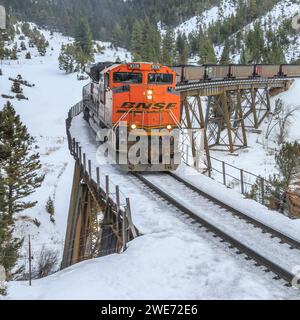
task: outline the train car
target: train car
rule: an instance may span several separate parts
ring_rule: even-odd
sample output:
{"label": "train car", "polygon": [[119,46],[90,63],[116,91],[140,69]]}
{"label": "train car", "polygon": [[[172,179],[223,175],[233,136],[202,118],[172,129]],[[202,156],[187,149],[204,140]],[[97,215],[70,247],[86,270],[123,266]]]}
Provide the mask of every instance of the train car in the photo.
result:
{"label": "train car", "polygon": [[176,83],[192,82],[196,82],[203,81],[205,77],[205,67],[203,66],[177,66],[179,67],[174,66],[173,68],[172,66],[172,70],[176,72],[177,76]]}
{"label": "train car", "polygon": [[271,78],[278,77],[280,73],[280,65],[256,65],[255,68],[255,76],[261,77],[264,78]]}
{"label": "train car", "polygon": [[281,70],[280,75],[286,77],[300,77],[300,65],[291,65],[283,64],[285,65],[281,65]]}
{"label": "train car", "polygon": [[207,65],[205,66],[206,70],[206,75],[205,77],[210,80],[223,80],[229,77],[229,66],[217,65]]}
{"label": "train car", "polygon": [[[177,73],[169,67],[151,63],[128,63],[124,64],[106,63],[101,63],[87,68],[86,71],[93,81],[83,89],[84,117],[96,132],[102,128],[107,128],[113,130],[116,136],[114,147],[117,157],[117,163],[122,168],[128,171],[165,171],[176,170],[180,162],[180,152],[174,142],[178,140],[174,135],[179,133],[180,121],[181,112],[180,105],[180,95],[175,90]],[[147,148],[140,148],[136,153],[138,163],[129,158],[130,152],[140,140],[147,143]],[[164,148],[165,141],[169,142],[171,148]],[[164,150],[169,150],[169,162]],[[126,158],[126,163],[121,163],[120,159],[124,160],[124,153]],[[123,137],[125,131],[128,137]]]}
{"label": "train car", "polygon": [[185,66],[183,72],[183,77],[185,81],[197,82],[200,81],[204,80],[205,76],[205,67],[203,66]]}
{"label": "train car", "polygon": [[254,66],[252,65],[230,65],[230,74],[231,78],[239,80],[242,79],[247,79],[252,77],[254,72]]}

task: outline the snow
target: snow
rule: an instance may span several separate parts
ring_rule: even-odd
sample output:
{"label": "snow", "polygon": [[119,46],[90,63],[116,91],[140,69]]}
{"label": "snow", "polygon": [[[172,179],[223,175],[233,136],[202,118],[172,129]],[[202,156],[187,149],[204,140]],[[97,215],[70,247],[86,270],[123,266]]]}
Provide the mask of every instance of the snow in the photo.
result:
{"label": "snow", "polygon": [[[268,29],[269,21],[271,21],[271,29],[276,32],[285,20],[291,20],[299,12],[300,4],[299,0],[293,1],[295,0],[283,0],[274,6],[272,10],[262,17],[256,20],[252,23],[244,28],[243,31],[248,31],[253,28],[255,23],[259,22],[261,26],[266,26],[266,32]],[[300,36],[296,34],[296,38],[289,36],[289,45],[285,49],[286,59],[288,63],[293,59],[299,57],[299,46]],[[239,57],[236,57],[236,61],[238,62]],[[296,41],[296,43],[292,42]]]}
{"label": "snow", "polygon": [[[234,215],[229,214],[228,211],[210,202],[204,197],[200,196],[181,183],[178,183],[173,177],[157,174],[147,176],[147,180],[151,182],[176,200],[197,215],[244,244],[285,269],[291,271],[298,263],[300,259],[300,251],[291,251],[288,245],[283,245],[271,238],[270,235],[265,234]],[[263,217],[268,225],[270,221],[270,212],[268,212],[268,216],[264,215],[265,208],[263,208],[255,218],[259,220]],[[299,241],[300,241],[299,228],[300,220],[298,224],[290,223],[291,227]],[[201,176],[197,177],[197,183],[201,185],[201,189],[204,190],[205,183]],[[283,222],[286,222],[285,227],[289,225],[290,220],[284,216]],[[245,205],[246,209],[254,201],[246,201]],[[245,202],[241,198],[238,203],[241,207]],[[291,233],[291,228],[284,228],[286,233]],[[183,175],[185,180],[187,175],[187,171]],[[276,218],[276,214],[274,219],[272,214],[272,223]],[[248,212],[244,207],[242,212]],[[231,202],[234,197],[230,197]],[[229,196],[226,193],[226,199]],[[219,194],[216,198],[220,198]],[[209,185],[212,185],[211,180]]]}
{"label": "snow", "polygon": [[[73,173],[74,163],[68,149],[65,131],[65,121],[69,109],[81,99],[82,88],[88,81],[77,81],[76,74],[68,75],[58,69],[58,56],[60,52],[61,45],[71,42],[73,40],[55,32],[52,37],[49,31],[41,30],[50,44],[45,57],[40,56],[35,48],[28,48],[27,38],[25,42],[28,50],[19,53],[19,59],[15,61],[4,60],[0,66],[4,74],[0,78],[0,94],[11,94],[10,89],[12,82],[7,79],[10,77],[14,78],[19,74],[29,82],[35,84],[34,88],[24,87],[24,94],[29,100],[16,101],[16,99],[10,100],[31,134],[35,138],[37,147],[36,151],[41,154],[42,172],[46,175],[42,187],[29,197],[34,201],[38,201],[37,207],[21,212],[17,221],[16,235],[25,238],[20,265],[26,262],[28,247],[28,235],[31,235],[34,259],[33,266],[37,264],[40,253],[43,247],[58,252],[59,259],[62,255]],[[114,61],[119,57],[123,60],[130,59],[130,54],[124,49],[115,50],[110,47],[110,43],[98,42],[101,46],[105,46],[104,54],[96,54],[96,61]],[[54,199],[55,211],[55,225],[50,221],[50,217],[45,208],[49,195]],[[25,56],[27,51],[31,52],[32,60],[26,60]],[[7,101],[0,96],[0,109]],[[42,223],[39,228],[33,222],[34,218]],[[17,41],[19,47],[21,41]]]}
{"label": "snow", "polygon": [[[176,35],[179,32],[183,33],[187,36],[193,32],[197,32],[200,26],[205,30],[208,26],[217,22],[218,20],[223,21],[232,15],[236,15],[237,4],[233,1],[228,1],[224,0],[217,6],[215,6],[205,11],[200,16],[195,16],[179,25],[175,30]],[[241,31],[246,32],[253,28],[255,23],[259,22],[261,26],[266,27],[266,31],[270,20],[271,22],[271,27],[274,32],[282,25],[285,20],[291,19],[299,12],[300,2],[299,0],[281,0],[266,14],[256,20],[243,28]],[[294,36],[287,36],[290,44],[286,46],[285,53],[287,62],[300,57],[300,37],[298,33]],[[232,57],[232,63],[239,63],[240,59],[240,53],[235,53]],[[215,47],[216,54],[219,59],[223,50],[223,45]],[[192,57],[188,62],[192,64],[195,63],[199,60],[198,57]]]}
{"label": "snow", "polygon": [[235,190],[229,189],[220,184],[215,181],[213,183],[210,178],[198,173],[190,167],[182,166],[177,170],[176,174],[191,183],[199,189],[212,196],[222,201],[223,203],[228,205],[261,222],[284,234],[288,235],[296,240],[300,241],[300,235],[299,231],[300,227],[300,220],[292,220],[277,212],[270,210],[264,206],[250,199],[245,199],[243,195],[239,194]]}
{"label": "snow", "polygon": [[[273,131],[267,145],[263,143],[266,130],[268,124],[269,118],[267,117],[260,127],[261,133],[254,133],[249,130],[247,134],[248,140],[248,148],[239,150],[235,153],[237,156],[230,155],[229,153],[223,152],[212,151],[211,155],[219,160],[224,161],[229,164],[254,174],[254,175],[263,177],[269,181],[270,175],[277,174],[278,170],[276,166],[275,156],[278,145],[276,141],[277,128]],[[282,99],[285,108],[293,109],[299,107],[300,80],[296,79],[289,90],[276,96],[271,98],[271,110],[273,110],[277,99]],[[300,117],[300,108],[298,108],[291,119],[291,124],[288,131],[287,142],[300,141],[300,133],[299,129]],[[239,170],[228,167],[228,173],[240,179],[240,174]],[[247,182],[253,184],[255,181],[255,177],[245,174]],[[222,170],[221,165],[219,162],[213,160],[212,163],[213,167]],[[222,182],[222,176],[214,172],[214,177],[220,182]],[[240,187],[234,184],[230,178],[228,184],[237,189]]]}
{"label": "snow", "polygon": [[[294,299],[298,297],[298,292],[284,286],[282,281],[273,281],[272,276],[236,254],[224,244],[185,220],[175,209],[158,200],[152,193],[133,177],[110,165],[102,165],[100,169],[102,180],[105,174],[110,174],[111,186],[118,184],[122,192],[122,198],[130,196],[134,222],[143,235],[130,243],[127,251],[120,255],[113,255],[81,263],[42,279],[33,281],[33,286],[29,287],[27,282],[19,281],[9,283],[7,299],[173,299]],[[37,258],[43,243],[61,253],[65,232],[74,161],[69,154],[65,137],[65,118],[70,107],[81,99],[81,90],[86,81],[77,81],[75,75],[66,75],[58,70],[57,57],[62,43],[69,40],[56,32],[51,40],[50,33],[43,31],[55,51],[48,51],[46,57],[35,56],[31,61],[21,59],[17,62],[5,62],[1,67],[4,74],[1,78],[1,93],[9,93],[10,85],[9,76],[15,77],[19,72],[27,80],[36,84],[35,88],[26,88],[23,93],[29,97],[29,101],[13,101],[14,106],[31,133],[36,137],[46,178],[42,186],[33,197],[39,200],[38,207],[23,213],[29,220],[18,219],[18,234],[23,235],[32,234],[34,254]],[[192,180],[213,192],[224,195],[227,200],[232,199],[235,205],[250,208],[253,215],[261,212],[260,218],[268,216],[268,221],[297,236],[298,222],[293,222],[278,214],[270,212],[252,201],[251,205],[234,192],[205,177],[198,174]],[[95,136],[80,115],[73,120],[71,131],[93,162],[93,170],[97,164],[96,160],[99,156],[95,142]],[[44,207],[48,197],[55,194],[56,224],[51,223]],[[108,48],[103,55],[98,55],[97,60],[109,60],[119,56],[122,61],[130,54],[121,49],[117,52]],[[42,223],[39,229],[30,221],[35,218],[39,219]],[[0,105],[5,101],[0,98]]]}
{"label": "snow", "polygon": [[[267,274],[261,269],[245,261],[242,256],[238,256],[224,244],[220,244],[215,238],[190,223],[173,208],[161,201],[137,180],[126,173],[111,165],[102,165],[100,169],[102,176],[109,174],[112,182],[119,185],[125,196],[130,196],[133,214],[133,220],[142,235],[130,243],[127,251],[120,255],[113,255],[78,264],[44,279],[34,281],[31,289],[26,282],[10,282],[8,299],[65,299],[196,299],[293,299],[297,297],[297,291],[284,287],[281,281],[277,282],[273,280],[271,274]],[[80,115],[72,121],[71,132],[86,153],[90,155],[94,167],[96,165],[97,147],[94,142],[95,136]],[[212,190],[222,188],[221,192],[226,196],[227,189],[207,178],[204,185],[209,185]],[[197,180],[203,178],[198,173]]]}
{"label": "snow", "polygon": [[175,29],[175,35],[179,32],[184,33],[187,37],[189,33],[194,31],[198,31],[200,26],[205,29],[211,24],[215,23],[219,18],[221,21],[225,19],[231,15],[235,13],[236,5],[234,1],[222,0],[219,6],[215,6],[209,9],[204,11],[200,16],[195,16],[181,24]]}
{"label": "snow", "polygon": [[[123,255],[114,255],[82,263],[39,281],[35,281],[30,289],[26,283],[13,283],[10,287],[10,294],[8,298],[23,299],[26,295],[26,299],[103,299],[107,300],[114,299],[122,299],[126,300],[139,299],[145,300],[154,299],[180,299],[184,300],[195,299],[279,299],[287,298],[286,294],[290,291],[290,298],[297,298],[296,292],[282,287],[279,281],[273,287],[271,277],[267,275],[265,280],[249,272],[247,267],[242,268],[243,261],[237,261],[227,256],[231,255],[219,249],[217,244],[207,245],[207,239],[211,243],[210,239],[200,238],[193,232],[185,230],[185,225],[178,220],[174,229],[166,236],[166,230],[157,230],[157,232],[137,239],[131,243],[129,248]],[[238,270],[237,264],[241,264]]]}

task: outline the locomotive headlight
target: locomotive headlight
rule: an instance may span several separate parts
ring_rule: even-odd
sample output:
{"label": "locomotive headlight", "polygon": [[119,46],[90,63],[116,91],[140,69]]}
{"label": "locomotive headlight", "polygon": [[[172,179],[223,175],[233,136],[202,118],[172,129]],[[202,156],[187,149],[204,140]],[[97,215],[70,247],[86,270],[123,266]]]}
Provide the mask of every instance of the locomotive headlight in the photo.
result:
{"label": "locomotive headlight", "polygon": [[132,124],[131,127],[131,129],[135,130],[137,127],[135,124]]}
{"label": "locomotive headlight", "polygon": [[148,89],[146,93],[147,93],[147,98],[148,100],[152,100],[153,98],[153,90],[152,89]]}
{"label": "locomotive headlight", "polygon": [[170,130],[172,129],[172,126],[171,125],[167,125],[167,129]]}

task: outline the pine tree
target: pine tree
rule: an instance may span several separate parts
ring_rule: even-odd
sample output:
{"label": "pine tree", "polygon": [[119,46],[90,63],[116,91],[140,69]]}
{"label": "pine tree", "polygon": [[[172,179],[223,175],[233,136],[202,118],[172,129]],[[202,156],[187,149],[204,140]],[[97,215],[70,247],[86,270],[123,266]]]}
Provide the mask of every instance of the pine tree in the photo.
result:
{"label": "pine tree", "polygon": [[289,143],[284,143],[281,149],[276,155],[276,162],[285,183],[285,186],[288,188],[290,184],[292,176],[295,174],[297,169],[299,169],[300,163],[300,144],[296,141],[292,143],[288,142]]}
{"label": "pine tree", "polygon": [[59,61],[59,68],[60,70],[64,70],[67,73],[72,73],[76,70],[74,70],[75,64],[76,63],[74,58],[73,55],[73,46],[69,45],[65,46],[66,45],[62,45],[60,54],[58,59]]}
{"label": "pine tree", "polygon": [[0,59],[3,59],[5,55],[4,43],[3,38],[1,32],[0,33]]}
{"label": "pine tree", "polygon": [[250,54],[252,63],[259,63],[263,62],[265,47],[264,34],[262,29],[260,23],[255,23],[254,28],[253,30],[250,30],[246,36],[246,47]]}
{"label": "pine tree", "polygon": [[180,65],[185,65],[188,63],[189,53],[189,47],[187,39],[185,35],[186,34],[182,34],[179,32],[177,36],[176,45],[177,56],[177,60],[176,63]]}
{"label": "pine tree", "polygon": [[54,215],[55,211],[54,202],[52,198],[50,197],[49,197],[46,204],[46,209],[47,213],[49,213],[51,217]]}
{"label": "pine tree", "polygon": [[207,36],[205,36],[203,32],[200,32],[199,39],[200,44],[199,45],[199,58],[200,56],[199,64],[215,64],[217,63],[217,59],[215,53],[214,48],[210,40]]}
{"label": "pine tree", "polygon": [[10,54],[10,58],[13,60],[18,60],[17,51],[16,47],[15,49],[14,47],[12,50],[11,48]]}
{"label": "pine tree", "polygon": [[86,55],[90,57],[93,55],[93,49],[92,34],[88,21],[85,17],[81,17],[83,18],[80,18],[75,32],[75,43],[77,47],[81,48],[82,52]]}
{"label": "pine tree", "polygon": [[[12,270],[15,266],[19,256],[19,249],[22,243],[22,241],[14,237],[13,233],[14,231],[14,220],[8,213],[8,208],[7,191],[5,187],[4,179],[2,176],[2,172],[0,172],[0,264],[6,269],[7,280],[11,279]],[[6,160],[8,156],[8,152],[3,152],[3,145],[0,149],[0,166],[2,169],[2,163]],[[6,292],[2,291],[0,287],[0,295]]]}
{"label": "pine tree", "polygon": [[20,45],[21,46],[21,50],[25,51],[26,50],[27,50],[26,46],[24,41],[22,41]]}
{"label": "pine tree", "polygon": [[131,51],[133,55],[133,61],[141,61],[142,59],[144,43],[143,38],[143,21],[136,20],[133,26],[131,42]]}
{"label": "pine tree", "polygon": [[0,114],[0,134],[2,146],[1,150],[5,150],[6,158],[2,161],[1,166],[3,173],[3,182],[7,192],[8,217],[12,220],[16,213],[21,212],[26,209],[34,207],[37,202],[24,199],[34,193],[37,188],[40,187],[44,179],[44,176],[38,174],[41,167],[39,159],[39,154],[33,152],[32,147],[34,140],[29,134],[26,127],[21,121],[10,102],[7,102]]}
{"label": "pine tree", "polygon": [[20,82],[16,79],[15,79],[11,88],[11,91],[17,94],[22,94],[23,92],[23,88],[22,90]]}
{"label": "pine tree", "polygon": [[112,43],[115,48],[120,47],[122,46],[124,38],[123,32],[119,24],[117,23],[115,26],[115,27],[112,34]]}
{"label": "pine tree", "polygon": [[245,47],[243,47],[241,52],[240,59],[240,64],[248,64],[252,63],[251,58],[251,54],[249,50],[250,49],[245,49]]}
{"label": "pine tree", "polygon": [[174,41],[175,43],[174,37],[174,33],[171,28],[166,29],[166,33],[163,39],[162,46],[162,63],[166,65],[171,66],[173,65],[175,52],[174,47]]}
{"label": "pine tree", "polygon": [[230,58],[230,48],[229,43],[230,42],[226,41],[224,46],[220,61],[221,66],[222,65],[226,65],[231,63]]}
{"label": "pine tree", "polygon": [[29,52],[27,52],[25,58],[26,59],[31,59],[31,53]]}
{"label": "pine tree", "polygon": [[41,56],[45,56],[47,51],[47,48],[49,44],[44,37],[41,37],[36,40],[36,46],[38,51]]}
{"label": "pine tree", "polygon": [[152,24],[149,18],[150,17],[146,17],[143,30],[144,46],[143,44],[142,54],[141,58],[145,61],[150,62],[155,62],[155,63],[160,61],[160,52],[161,40],[160,33],[157,28],[157,26]]}

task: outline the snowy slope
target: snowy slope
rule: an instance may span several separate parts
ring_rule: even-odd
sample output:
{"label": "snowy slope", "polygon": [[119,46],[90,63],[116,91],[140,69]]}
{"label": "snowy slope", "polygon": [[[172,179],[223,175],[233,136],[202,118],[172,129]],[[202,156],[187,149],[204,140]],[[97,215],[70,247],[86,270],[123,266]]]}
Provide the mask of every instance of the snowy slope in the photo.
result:
{"label": "snowy slope", "polygon": [[[222,21],[232,15],[236,15],[236,1],[227,1],[223,0],[219,6],[215,6],[208,10],[204,11],[202,15],[198,16],[195,16],[181,24],[175,29],[176,33],[180,32],[187,35],[193,32],[197,32],[200,26],[205,30],[209,25],[214,23],[218,20]],[[243,32],[248,31],[254,27],[254,23],[258,22],[263,26],[268,26],[268,22],[271,21],[271,27],[273,31],[277,30],[285,20],[293,18],[299,10],[300,4],[300,0],[282,0],[277,4],[266,14],[242,29]],[[288,38],[290,43],[285,50],[287,62],[300,56],[300,34],[295,36],[288,36]],[[215,48],[218,59],[223,51],[223,46],[217,46]],[[235,54],[232,58],[234,63],[238,63],[240,59],[240,54]],[[199,58],[195,57],[189,61],[196,64]]]}
{"label": "snowy slope", "polygon": [[215,6],[210,9],[205,11],[199,16],[195,16],[181,24],[175,29],[175,35],[179,32],[184,33],[187,37],[189,33],[194,31],[198,31],[200,26],[205,29],[206,27],[220,19],[223,20],[233,14],[235,14],[236,5],[235,1],[229,0],[223,0],[219,6]]}
{"label": "snowy slope", "polygon": [[[81,100],[81,93],[86,81],[77,81],[76,75],[65,75],[58,67],[58,57],[62,43],[67,43],[73,40],[56,33],[52,37],[48,31],[42,31],[50,44],[45,57],[39,56],[36,48],[27,50],[31,52],[32,60],[25,60],[26,51],[19,53],[19,61],[3,61],[0,67],[4,73],[0,78],[0,94],[11,94],[10,89],[12,82],[7,79],[10,77],[14,78],[19,74],[28,81],[36,86],[32,88],[24,87],[24,94],[30,101],[24,101],[11,100],[16,110],[21,116],[21,120],[26,124],[31,135],[35,137],[43,166],[42,171],[46,176],[42,187],[30,198],[38,201],[38,205],[34,208],[21,213],[17,222],[17,235],[25,238],[20,265],[27,262],[27,246],[28,236],[31,234],[34,260],[34,266],[38,261],[39,254],[43,247],[57,251],[60,257],[63,249],[70,194],[73,171],[73,161],[68,150],[65,132],[65,121],[69,108]],[[130,54],[121,48],[118,52],[109,48],[110,43],[99,43],[106,47],[104,53],[96,56],[96,61],[115,61],[118,57],[123,60],[130,59]],[[45,209],[45,205],[50,195],[54,199],[55,209],[55,225],[51,222],[48,214]],[[33,223],[34,218],[42,223],[39,228]],[[6,100],[0,97],[0,109],[5,104]],[[18,40],[18,45],[22,42]]]}
{"label": "snowy slope", "polygon": [[[274,8],[265,15],[242,29],[243,32],[248,31],[253,28],[254,24],[258,22],[263,26],[265,26],[267,32],[270,24],[272,30],[275,31],[282,25],[285,20],[291,20],[299,12],[300,6],[300,0],[283,0],[278,3]],[[293,37],[289,36],[288,38],[290,43],[285,49],[286,59],[288,63],[293,59],[299,57],[300,52],[299,48],[300,40],[300,34]],[[239,63],[239,54],[234,59],[235,62]]]}

